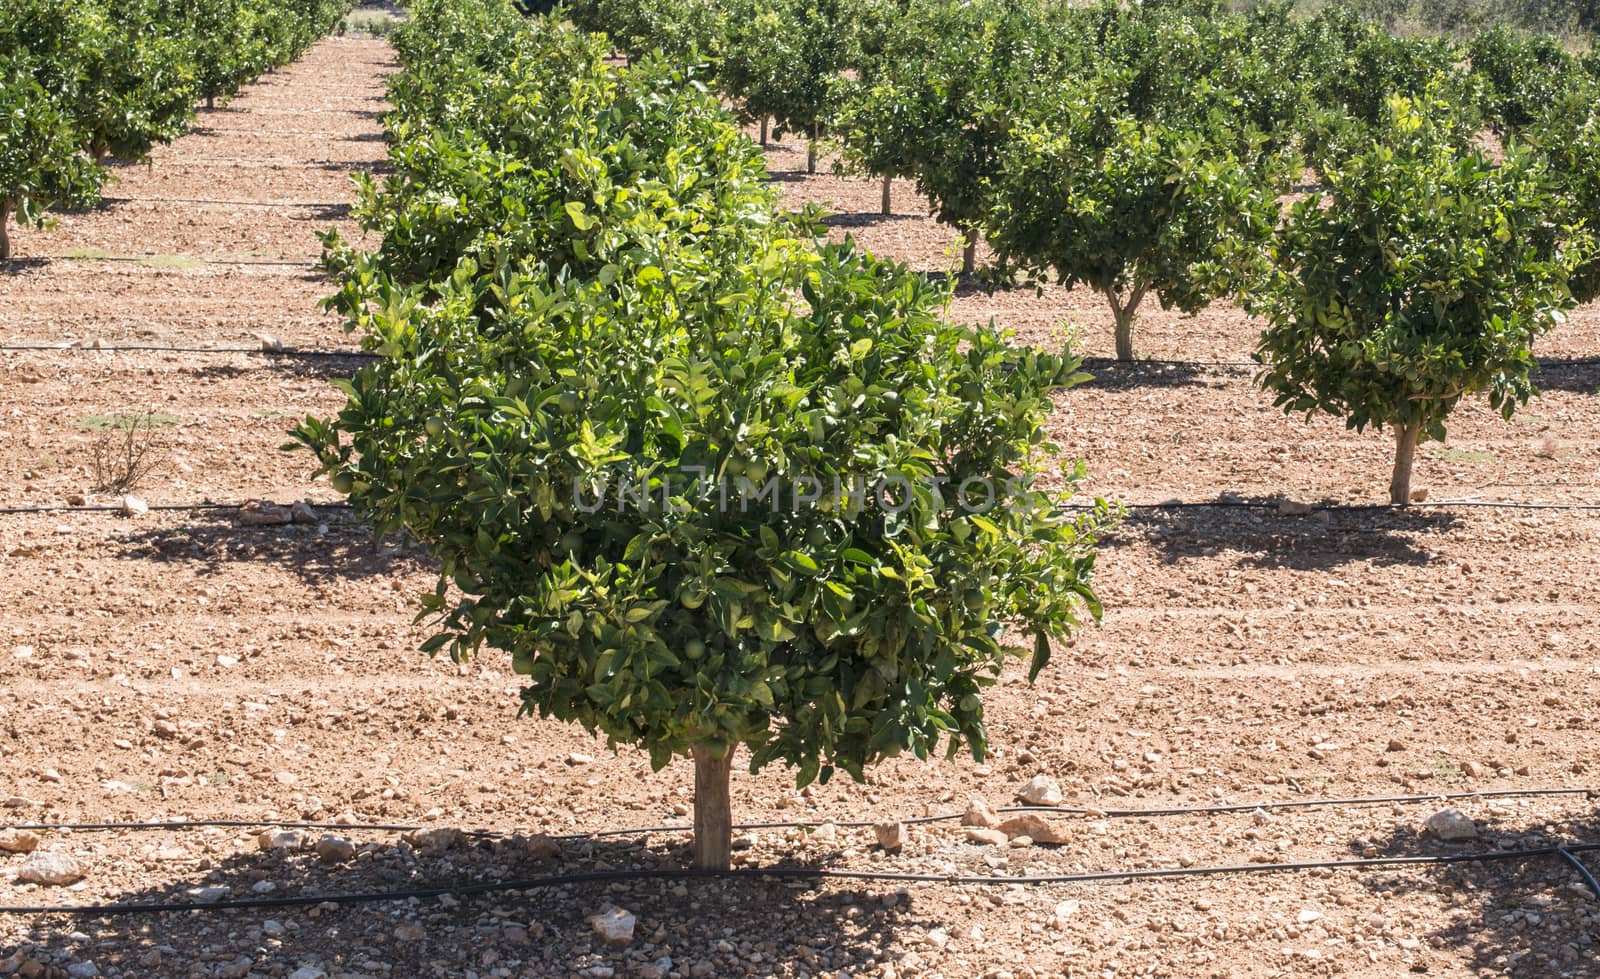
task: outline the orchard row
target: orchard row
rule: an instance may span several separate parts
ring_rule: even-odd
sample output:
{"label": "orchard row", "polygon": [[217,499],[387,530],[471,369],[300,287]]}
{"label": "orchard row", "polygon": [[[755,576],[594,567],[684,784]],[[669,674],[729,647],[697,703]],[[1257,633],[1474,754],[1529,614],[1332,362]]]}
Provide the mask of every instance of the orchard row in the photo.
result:
{"label": "orchard row", "polygon": [[103,165],[108,155],[129,161],[144,159],[155,145],[172,141],[189,125],[199,99],[213,105],[265,70],[289,62],[337,23],[350,6],[343,0],[0,0],[0,237],[0,261],[11,258],[7,224],[13,216],[22,224],[43,226],[48,208],[92,205],[109,173]]}
{"label": "orchard row", "polygon": [[[1308,20],[1291,16],[1289,3],[1263,3],[1246,15],[1226,14],[1215,0],[1073,5],[1046,0],[577,0],[569,13],[581,27],[604,32],[632,56],[658,50],[678,64],[698,65],[746,119],[836,144],[846,170],[885,178],[913,179],[937,216],[965,236],[967,273],[981,234],[999,257],[990,279],[1011,286],[1020,275],[1091,288],[1106,298],[1119,358],[1132,359],[1135,314],[1147,299],[1191,313],[1226,297],[1262,319],[1263,380],[1287,412],[1331,412],[1355,428],[1392,427],[1397,438],[1392,500],[1405,503],[1417,441],[1444,438],[1444,420],[1462,397],[1484,394],[1507,415],[1531,396],[1532,343],[1572,306],[1600,294],[1600,258],[1588,233],[1600,211],[1600,55],[1571,56],[1556,40],[1494,28],[1461,45],[1439,38],[1398,38],[1335,3]],[[1283,202],[1294,189],[1311,192],[1286,213]]]}

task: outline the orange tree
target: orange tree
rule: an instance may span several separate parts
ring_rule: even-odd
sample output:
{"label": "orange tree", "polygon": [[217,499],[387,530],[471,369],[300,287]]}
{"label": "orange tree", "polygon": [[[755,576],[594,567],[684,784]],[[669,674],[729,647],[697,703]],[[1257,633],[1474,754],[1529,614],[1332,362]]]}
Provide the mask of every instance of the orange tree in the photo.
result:
{"label": "orange tree", "polygon": [[[903,268],[842,245],[814,246],[809,227],[778,220],[758,152],[710,97],[655,61],[621,73],[599,61],[527,83],[526,102],[549,94],[567,120],[531,119],[524,138],[558,140],[519,168],[478,157],[479,202],[494,203],[497,180],[546,165],[558,171],[520,184],[526,209],[506,216],[520,232],[468,234],[453,266],[342,252],[339,305],[380,358],[344,385],[348,402],[335,420],[307,420],[295,434],[379,531],[408,530],[440,559],[439,586],[421,602],[440,630],[424,647],[463,658],[486,646],[506,651],[524,682],[522,712],[569,721],[646,751],[657,769],[684,755],[695,761],[695,865],[725,869],[730,847],[729,773],[736,749],[748,748],[750,769],[781,761],[805,784],[900,753],[985,752],[983,697],[1023,635],[1032,638],[1032,672],[1046,665],[1050,641],[1100,613],[1090,582],[1096,534],[1110,516],[1103,503],[1074,519],[1062,514],[1063,489],[1043,490],[1033,478],[1060,467],[1041,425],[1053,390],[1078,380],[1072,360],[1012,350],[994,330],[954,327],[937,315],[949,295]],[[430,216],[405,208],[387,213],[383,250],[430,247],[400,226]],[[542,23],[520,38],[529,71],[562,32]],[[471,185],[466,161],[441,173],[449,187]],[[438,269],[427,281],[400,282],[387,269]]]}
{"label": "orange tree", "polygon": [[1501,164],[1459,144],[1447,104],[1391,98],[1371,145],[1323,170],[1325,189],[1296,204],[1273,245],[1274,271],[1250,305],[1268,320],[1256,356],[1264,369],[1260,380],[1286,412],[1331,413],[1353,429],[1393,427],[1396,445],[1389,500],[1408,503],[1413,459],[1420,440],[1444,440],[1446,417],[1464,398],[1482,393],[1507,418],[1532,395],[1533,342],[1572,305],[1568,282],[1590,244],[1585,234],[1553,224],[1562,212],[1545,169],[1532,153],[1512,145]]}

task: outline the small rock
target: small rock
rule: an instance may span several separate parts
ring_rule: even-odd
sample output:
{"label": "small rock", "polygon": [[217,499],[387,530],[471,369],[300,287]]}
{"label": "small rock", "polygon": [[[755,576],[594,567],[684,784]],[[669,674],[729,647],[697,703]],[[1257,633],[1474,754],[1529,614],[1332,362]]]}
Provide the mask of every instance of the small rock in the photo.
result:
{"label": "small rock", "polygon": [[1050,923],[1052,927],[1059,929],[1065,927],[1067,921],[1078,912],[1081,906],[1081,902],[1074,900],[1063,900],[1054,907]]}
{"label": "small rock", "polygon": [[354,859],[357,851],[355,845],[349,840],[331,835],[324,835],[317,842],[314,848],[316,853],[321,860],[332,863],[344,863]]}
{"label": "small rock", "polygon": [[302,501],[293,504],[290,508],[292,522],[296,524],[317,524],[320,519],[314,509],[308,502]]}
{"label": "small rock", "polygon": [[1469,778],[1480,778],[1483,774],[1483,767],[1477,763],[1472,761],[1462,761],[1459,766],[1463,775]]}
{"label": "small rock", "polygon": [[12,853],[30,853],[37,849],[40,839],[35,833],[23,830],[0,830],[0,849]]}
{"label": "small rock", "polygon": [[1278,501],[1277,510],[1280,515],[1289,516],[1304,516],[1310,514],[1313,508],[1310,504],[1283,498]]}
{"label": "small rock", "polygon": [[258,848],[265,851],[285,850],[294,851],[305,849],[308,843],[307,835],[304,831],[296,829],[278,829],[265,831],[257,837]]}
{"label": "small rock", "polygon": [[394,937],[401,942],[418,942],[424,940],[427,934],[424,928],[419,924],[407,922],[397,926],[394,932]]}
{"label": "small rock", "polygon": [[1322,912],[1312,909],[1303,909],[1297,916],[1298,923],[1304,925],[1313,923],[1321,919],[1323,916]]}
{"label": "small rock", "polygon": [[66,969],[67,975],[73,979],[93,979],[101,975],[99,968],[91,959],[71,964]]}
{"label": "small rock", "polygon": [[269,937],[280,937],[287,933],[287,929],[283,924],[275,919],[265,919],[262,924],[262,930],[265,935]]}
{"label": "small rock", "polygon": [[1401,752],[1406,750],[1405,743],[1397,739],[1393,739],[1388,742],[1386,750],[1389,752]]}
{"label": "small rock", "polygon": [[970,800],[961,820],[963,826],[988,828],[993,829],[999,825],[1002,820],[999,814],[983,799],[975,797]]}
{"label": "small rock", "polygon": [[1023,813],[1006,820],[997,829],[1011,839],[1024,836],[1030,838],[1032,842],[1053,845],[1065,844],[1068,840],[1066,831],[1041,816],[1031,813]]}
{"label": "small rock", "polygon": [[579,766],[592,764],[595,760],[594,756],[582,753],[574,752],[568,754],[565,760],[568,765]]}
{"label": "small rock", "polygon": [[1057,782],[1048,776],[1040,774],[1035,776],[1019,790],[1018,797],[1028,805],[1043,806],[1060,806],[1064,798]]}
{"label": "small rock", "polygon": [[33,808],[41,806],[41,802],[26,797],[18,796],[12,796],[5,799],[3,806],[10,809]]}
{"label": "small rock", "polygon": [[225,885],[212,885],[188,889],[187,894],[197,902],[208,903],[214,903],[227,899],[230,894],[230,888]]}
{"label": "small rock", "polygon": [[287,525],[293,522],[293,515],[290,508],[273,504],[265,501],[251,501],[241,506],[238,512],[238,522],[243,526],[276,526]]}
{"label": "small rock", "polygon": [[452,828],[436,828],[425,830],[418,830],[405,834],[403,839],[417,849],[433,852],[442,852],[459,844],[464,838],[460,830]]}
{"label": "small rock", "polygon": [[76,882],[86,876],[88,870],[83,863],[70,855],[56,851],[37,851],[30,853],[17,872],[17,881],[52,886],[65,886]]}
{"label": "small rock", "polygon": [[967,841],[982,845],[1004,845],[1008,842],[1009,838],[1006,834],[997,828],[975,826],[967,828],[965,833]]}
{"label": "small rock", "polygon": [[261,345],[261,351],[269,353],[282,353],[285,349],[282,341],[271,334],[263,332],[257,332],[254,334]]}
{"label": "small rock", "polygon": [[629,944],[633,939],[635,924],[635,916],[626,910],[619,908],[612,908],[594,915],[588,919],[597,935],[608,944],[621,945]]}
{"label": "small rock", "polygon": [[135,516],[144,514],[149,511],[149,505],[139,497],[130,494],[121,497],[119,503],[122,516]]}
{"label": "small rock", "polygon": [[673,970],[673,960],[669,957],[663,956],[648,965],[640,967],[636,972],[640,979],[665,979]]}
{"label": "small rock", "polygon": [[1428,489],[1424,488],[1420,488],[1411,491],[1410,496],[1411,501],[1420,503],[1427,500],[1429,493]]}
{"label": "small rock", "polygon": [[178,727],[172,722],[168,720],[156,720],[152,726],[152,733],[158,738],[165,740],[171,740],[177,737],[180,733]]}
{"label": "small rock", "polygon": [[289,974],[287,979],[327,979],[327,974],[325,970],[314,966],[306,965],[299,968]]}
{"label": "small rock", "polygon": [[900,822],[879,822],[873,827],[877,845],[883,850],[890,853],[898,852],[902,849],[906,840],[906,826]]}
{"label": "small rock", "polygon": [[545,834],[537,834],[527,839],[524,845],[525,857],[536,860],[560,858],[561,850],[559,843]]}
{"label": "small rock", "polygon": [[1442,840],[1450,841],[1474,839],[1479,834],[1474,821],[1455,809],[1445,809],[1429,817],[1424,824],[1424,828]]}

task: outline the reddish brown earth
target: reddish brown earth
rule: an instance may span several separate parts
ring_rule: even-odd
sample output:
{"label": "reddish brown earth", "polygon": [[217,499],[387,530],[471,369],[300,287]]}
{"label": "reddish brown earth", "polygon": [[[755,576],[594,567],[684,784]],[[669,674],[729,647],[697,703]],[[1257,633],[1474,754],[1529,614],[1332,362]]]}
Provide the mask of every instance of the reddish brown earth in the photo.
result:
{"label": "reddish brown earth", "polygon": [[[994,754],[988,763],[893,761],[862,785],[838,782],[797,794],[782,770],[734,779],[738,817],[806,826],[750,832],[738,863],[948,875],[1048,874],[1487,852],[1600,839],[1595,802],[1581,794],[1462,799],[1452,803],[1480,824],[1479,840],[1444,844],[1417,831],[1440,801],[1156,817],[1060,816],[1065,845],[999,849],[969,844],[954,822],[917,825],[899,856],[872,849],[870,830],[824,825],[962,810],[970,795],[1004,806],[1033,774],[1055,776],[1072,806],[1109,809],[1590,786],[1596,783],[1600,511],[1443,508],[1400,511],[1139,510],[1107,542],[1099,563],[1105,622],[1061,647],[1036,688],[1013,670],[989,701]],[[494,654],[462,667],[418,655],[411,598],[432,584],[427,556],[370,535],[327,507],[316,525],[242,528],[234,511],[0,514],[0,654],[12,677],[0,699],[0,799],[11,822],[319,818],[556,835],[684,823],[691,779],[684,764],[652,775],[644,757],[555,724],[515,719],[515,678]],[[0,972],[31,959],[58,970],[92,961],[103,976],[481,976],[648,975],[664,955],[681,976],[1600,976],[1600,908],[1564,862],[1550,856],[1485,864],[1212,876],[1047,886],[772,880],[600,882],[455,899],[166,915],[0,915]],[[345,222],[349,172],[382,163],[376,108],[392,55],[379,40],[332,39],[261,83],[109,189],[110,196],[275,204],[114,203],[17,238],[23,261],[0,275],[0,343],[255,347],[262,332],[296,348],[349,349],[339,322],[318,312],[317,231]],[[277,451],[293,418],[337,409],[340,360],[75,349],[0,353],[0,508],[62,505],[87,489],[104,418],[153,410],[166,467],[137,490],[151,504],[333,498],[304,457]],[[1378,503],[1387,477],[1387,440],[1281,416],[1243,370],[1120,369],[1095,363],[1096,382],[1061,396],[1057,436],[1089,465],[1088,491],[1131,502],[1257,498]],[[196,889],[221,886],[229,899],[339,894],[587,871],[681,867],[684,836],[661,834],[563,840],[560,857],[535,857],[498,837],[471,838],[440,853],[417,849],[389,831],[337,830],[361,846],[350,864],[257,850],[254,827],[42,834],[42,847],[83,858],[89,875],[71,889],[14,883],[23,856],[0,856],[0,905],[192,900]],[[1509,424],[1474,406],[1418,467],[1432,498],[1600,503],[1596,366],[1550,367],[1544,395]],[[800,147],[780,144],[770,154],[788,202],[829,201],[861,241],[929,271],[954,265],[953,239],[899,186],[894,219],[878,220],[875,182],[798,175]],[[1109,321],[1093,295],[962,292],[953,315],[997,321],[1044,345],[1061,319],[1081,324],[1086,354],[1109,353]],[[1231,308],[1186,318],[1150,310],[1136,332],[1141,352],[1165,358],[1243,360],[1254,327]],[[1600,355],[1600,313],[1584,309],[1539,350],[1552,359]],[[605,947],[584,919],[614,903],[640,919],[632,945]]]}

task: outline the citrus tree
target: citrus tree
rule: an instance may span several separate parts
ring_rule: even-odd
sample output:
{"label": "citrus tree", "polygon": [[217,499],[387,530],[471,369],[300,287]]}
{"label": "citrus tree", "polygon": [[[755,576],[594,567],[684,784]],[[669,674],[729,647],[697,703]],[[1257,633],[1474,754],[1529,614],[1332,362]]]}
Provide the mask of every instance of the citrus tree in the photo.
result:
{"label": "citrus tree", "polygon": [[1273,248],[1275,268],[1252,308],[1269,320],[1255,357],[1263,366],[1261,381],[1287,413],[1333,414],[1353,429],[1392,427],[1396,446],[1389,500],[1408,503],[1414,454],[1420,440],[1444,440],[1447,415],[1466,397],[1482,394],[1507,418],[1533,394],[1531,345],[1571,304],[1568,281],[1589,243],[1580,235],[1558,233],[1551,220],[1559,213],[1544,168],[1532,154],[1513,146],[1498,166],[1479,151],[1458,148],[1446,105],[1391,98],[1376,143],[1322,175],[1327,188],[1295,205]]}
{"label": "citrus tree", "polygon": [[1577,60],[1566,51],[1558,40],[1549,36],[1520,34],[1502,26],[1497,26],[1472,37],[1466,51],[1473,73],[1482,78],[1485,115],[1503,130],[1516,131],[1530,124],[1563,96],[1582,74]]}
{"label": "citrus tree", "polygon": [[86,205],[97,196],[102,173],[81,150],[81,136],[44,88],[35,80],[33,68],[16,55],[0,57],[0,261],[10,260],[12,253],[8,224],[14,216],[20,224],[42,226],[47,208],[58,205]]}
{"label": "citrus tree", "polygon": [[1153,296],[1164,306],[1194,313],[1248,281],[1278,220],[1278,199],[1290,171],[1288,157],[1253,153],[1241,159],[1234,151],[1239,139],[1232,127],[1202,120],[1191,126],[1169,125],[1105,111],[1106,102],[1091,91],[1065,96],[1050,120],[1020,125],[1002,150],[986,232],[997,249],[1026,268],[1051,273],[1066,287],[1089,286],[1105,298],[1113,317],[1117,359],[1132,360],[1134,319],[1145,297]]}
{"label": "citrus tree", "polygon": [[977,239],[989,206],[988,187],[998,168],[998,149],[1005,140],[1025,93],[1041,78],[1060,78],[1063,52],[1076,50],[1064,18],[1052,19],[1051,10],[1028,0],[981,0],[967,4],[948,0],[923,0],[909,4],[873,72],[845,90],[833,130],[843,149],[847,166],[862,172],[910,177],[938,220],[956,229],[963,241],[962,272],[974,272]]}
{"label": "citrus tree", "polygon": [[[811,227],[778,220],[758,152],[708,94],[660,61],[619,73],[598,59],[539,74],[551,49],[577,44],[543,23],[519,35],[519,53],[497,69],[530,104],[541,91],[561,107],[495,139],[507,159],[478,178],[490,188],[512,175],[512,147],[528,171],[559,170],[517,186],[542,192],[517,213],[487,191],[472,200],[500,208],[461,241],[454,264],[397,261],[424,237],[406,231],[421,209],[381,209],[387,255],[337,254],[342,289],[333,301],[379,358],[343,385],[348,402],[335,420],[308,419],[295,433],[362,516],[381,531],[408,530],[441,561],[438,587],[421,602],[440,630],[423,648],[465,658],[486,647],[505,651],[524,680],[522,712],[571,722],[646,751],[656,769],[687,755],[695,766],[695,865],[726,869],[731,845],[730,773],[736,750],[748,749],[750,769],[783,762],[804,785],[900,752],[985,751],[983,696],[1015,649],[1007,625],[1032,638],[1032,672],[1046,665],[1050,642],[1100,613],[1091,585],[1095,536],[1109,517],[1104,505],[1075,520],[1061,513],[1060,463],[1041,426],[1053,391],[1079,379],[1071,359],[1016,351],[995,330],[955,327],[939,315],[949,296],[921,276],[843,245],[815,246]],[[415,170],[414,179],[458,186],[463,171]]]}
{"label": "citrus tree", "polygon": [[[1572,90],[1556,100],[1532,123],[1520,132],[1522,139],[1546,161],[1552,178],[1558,187],[1563,225],[1600,228],[1600,116],[1596,100],[1600,98],[1600,82],[1574,84]],[[1583,258],[1574,270],[1570,283],[1572,293],[1579,303],[1588,303],[1600,298],[1600,252],[1591,252]]]}

